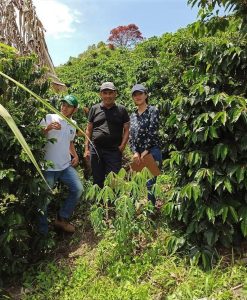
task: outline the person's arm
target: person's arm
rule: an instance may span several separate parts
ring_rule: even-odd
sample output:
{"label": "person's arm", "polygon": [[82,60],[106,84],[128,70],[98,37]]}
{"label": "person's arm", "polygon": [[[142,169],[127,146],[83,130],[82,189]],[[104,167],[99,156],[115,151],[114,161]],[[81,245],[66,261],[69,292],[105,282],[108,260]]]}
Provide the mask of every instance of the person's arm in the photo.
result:
{"label": "person's arm", "polygon": [[74,143],[72,140],[70,143],[70,153],[73,157],[71,161],[71,165],[74,167],[76,167],[77,166],[79,162],[79,158],[76,151],[74,144]]}
{"label": "person's arm", "polygon": [[139,165],[140,161],[141,158],[139,153],[137,152],[136,151],[133,155],[132,159],[135,163]]}
{"label": "person's arm", "polygon": [[149,151],[148,150],[144,150],[141,154],[140,159],[141,157],[141,159],[149,153]]}
{"label": "person's arm", "polygon": [[149,149],[151,148],[153,139],[157,135],[159,127],[159,113],[158,109],[154,107],[154,108],[151,112],[150,117],[150,121],[147,134],[144,145],[145,150],[141,153],[141,158],[142,158],[149,153]]}
{"label": "person's arm", "polygon": [[88,159],[90,158],[89,143],[89,139],[91,140],[93,129],[93,123],[89,122],[88,124],[85,132],[87,137],[85,137],[85,143],[84,158]]}
{"label": "person's arm", "polygon": [[47,125],[47,126],[42,128],[44,134],[47,134],[50,130],[54,129],[57,130],[61,130],[61,124],[58,122],[53,122]]}
{"label": "person's arm", "polygon": [[130,123],[128,122],[124,124],[123,127],[123,132],[122,141],[119,147],[119,149],[122,153],[123,152],[125,148],[129,138],[129,131]]}
{"label": "person's arm", "polygon": [[129,141],[129,145],[132,152],[132,153],[136,153],[137,152],[136,147],[136,138],[134,134],[133,130],[130,129]]}
{"label": "person's arm", "polygon": [[[136,138],[135,134],[133,130],[133,128],[131,129],[130,127],[129,138],[129,145],[131,150],[133,154],[132,160],[136,163],[139,164],[140,162],[140,155],[137,151],[136,146]],[[133,115],[132,116],[131,114],[130,121],[132,125],[132,128],[133,126],[134,128],[135,119]]]}
{"label": "person's arm", "polygon": [[42,132],[45,134],[47,134],[50,130],[55,129],[55,130],[59,130],[61,129],[61,125],[60,123],[55,121],[48,124],[47,123],[47,115],[45,118],[41,120],[40,125],[42,129]]}

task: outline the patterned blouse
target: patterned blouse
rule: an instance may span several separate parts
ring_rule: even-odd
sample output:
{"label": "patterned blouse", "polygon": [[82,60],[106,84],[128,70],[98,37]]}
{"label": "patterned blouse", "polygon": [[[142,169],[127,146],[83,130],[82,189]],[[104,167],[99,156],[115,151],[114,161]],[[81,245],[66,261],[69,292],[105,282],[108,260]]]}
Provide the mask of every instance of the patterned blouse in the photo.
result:
{"label": "patterned blouse", "polygon": [[131,150],[134,154],[136,152],[141,153],[145,150],[149,150],[151,148],[155,146],[159,146],[159,139],[158,135],[159,125],[159,113],[158,109],[154,106],[150,106],[148,105],[146,109],[143,113],[139,114],[137,110],[131,114],[130,119],[130,139],[129,141]]}

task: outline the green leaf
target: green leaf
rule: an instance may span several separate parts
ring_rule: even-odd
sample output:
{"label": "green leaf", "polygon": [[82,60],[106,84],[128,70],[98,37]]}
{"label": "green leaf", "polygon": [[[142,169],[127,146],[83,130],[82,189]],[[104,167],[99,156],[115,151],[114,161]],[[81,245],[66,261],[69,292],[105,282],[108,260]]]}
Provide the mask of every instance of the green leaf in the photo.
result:
{"label": "green leaf", "polygon": [[220,143],[216,145],[213,149],[213,154],[216,160],[218,160],[220,157],[223,162],[226,157],[228,153],[228,146],[222,143]]}
{"label": "green leaf", "polygon": [[247,209],[246,205],[242,207],[241,206],[239,210],[239,214],[241,221],[241,230],[245,238],[247,235]]}
{"label": "green leaf", "polygon": [[92,200],[92,199],[96,198],[96,197],[99,193],[101,189],[99,187],[97,184],[94,184],[88,191],[86,195],[86,199]]}
{"label": "green leaf", "polygon": [[241,230],[243,234],[244,237],[247,237],[247,215],[241,222]]}
{"label": "green leaf", "polygon": [[115,197],[113,190],[108,186],[104,186],[103,189],[102,188],[100,192],[97,196],[97,200],[103,200],[104,203],[107,203],[109,201],[113,201]]}
{"label": "green leaf", "polygon": [[166,122],[167,126],[174,126],[172,125],[176,124],[177,120],[177,115],[174,113],[170,115]]}
{"label": "green leaf", "polygon": [[182,237],[171,236],[167,239],[166,243],[166,247],[168,251],[168,253],[173,254],[184,245],[185,241],[186,240]]}
{"label": "green leaf", "polygon": [[192,151],[194,152],[190,152],[188,155],[188,160],[189,164],[193,166],[195,165],[202,160],[201,153],[197,151]]}
{"label": "green leaf", "polygon": [[199,115],[194,122],[194,125],[193,130],[195,130],[199,127],[201,127],[205,125],[205,122],[206,124],[209,118],[209,114],[207,113],[203,113]]}
{"label": "green leaf", "polygon": [[172,169],[172,167],[174,162],[178,165],[180,164],[182,159],[182,155],[181,152],[177,151],[172,151],[171,154],[170,165]]}
{"label": "green leaf", "polygon": [[212,185],[214,172],[210,169],[206,169],[207,177],[208,180],[211,185]]}
{"label": "green leaf", "polygon": [[226,120],[227,120],[227,116],[226,111],[223,111],[216,113],[215,117],[213,119],[213,124],[217,122],[218,119],[220,119],[222,124],[225,126]]}
{"label": "green leaf", "polygon": [[201,190],[199,185],[197,183],[193,182],[191,183],[189,183],[183,187],[181,191],[181,195],[182,197],[186,197],[190,200],[193,199],[194,201],[198,201],[197,200],[201,194]]}
{"label": "green leaf", "polygon": [[229,191],[227,192],[232,193],[232,186],[230,181],[227,177],[224,181],[224,187]]}
{"label": "green leaf", "polygon": [[212,184],[213,176],[213,171],[210,169],[204,168],[200,168],[202,169],[199,169],[195,175],[195,179],[199,179],[197,180],[201,181],[201,179],[205,179],[206,178],[210,184]]}
{"label": "green leaf", "polygon": [[12,183],[15,177],[15,172],[17,172],[13,169],[6,169],[4,170],[0,170],[0,180],[2,180],[2,179],[7,177]]}
{"label": "green leaf", "polygon": [[208,137],[209,129],[209,127],[205,127],[204,135],[203,136],[203,140],[206,141]]}
{"label": "green leaf", "polygon": [[210,207],[209,206],[206,210],[207,215],[210,222],[211,221],[213,224],[215,221],[215,215],[214,210]]}
{"label": "green leaf", "polygon": [[132,181],[130,185],[130,189],[131,195],[135,198],[139,197],[137,196],[140,195],[140,185],[139,185],[134,181]]}
{"label": "green leaf", "polygon": [[210,71],[209,70],[212,66],[212,64],[208,63],[207,62],[206,72]]}
{"label": "green leaf", "polygon": [[229,167],[227,167],[227,174],[231,179],[232,177],[236,172],[239,167],[240,166],[234,165],[229,165]]}
{"label": "green leaf", "polygon": [[205,230],[204,236],[206,239],[209,246],[213,246],[215,244],[218,239],[218,234],[216,234],[216,230],[211,229],[206,231]]}
{"label": "green leaf", "polygon": [[243,108],[237,109],[236,108],[232,110],[232,112],[231,116],[232,120],[231,119],[232,123],[238,122],[237,121],[241,115],[241,114],[243,110]]}
{"label": "green leaf", "polygon": [[229,208],[226,206],[224,208],[223,206],[222,213],[222,218],[224,224],[227,218]]}
{"label": "green leaf", "polygon": [[239,166],[236,171],[236,176],[238,184],[242,182],[243,181],[245,176],[244,177],[245,173],[245,167],[243,166]]}
{"label": "green leaf", "polygon": [[216,180],[215,187],[215,191],[221,184],[222,186],[222,184],[224,180],[223,178],[220,178]]}
{"label": "green leaf", "polygon": [[224,161],[224,160],[226,157],[228,153],[228,146],[227,145],[223,145],[220,150],[220,153],[222,161]]}
{"label": "green leaf", "polygon": [[191,199],[192,197],[192,188],[190,184],[188,184],[185,189],[185,194],[186,194],[188,199]]}
{"label": "green leaf", "polygon": [[123,168],[121,168],[118,174],[118,176],[122,179],[124,179],[126,177],[127,173],[125,169]]}
{"label": "green leaf", "polygon": [[214,126],[210,126],[209,129],[209,135],[211,139],[218,138],[218,135],[215,127]]}
{"label": "green leaf", "polygon": [[175,205],[173,202],[168,202],[167,204],[166,202],[162,210],[164,213],[164,215],[171,217],[173,213]]}
{"label": "green leaf", "polygon": [[201,190],[199,185],[195,184],[193,184],[192,188],[192,192],[194,201],[198,201],[197,200],[201,194]]}
{"label": "green leaf", "polygon": [[190,234],[194,232],[195,232],[196,224],[195,220],[194,222],[193,220],[192,223],[191,221],[187,227],[186,232],[186,234]]}
{"label": "green leaf", "polygon": [[245,135],[244,134],[241,138],[240,143],[240,147],[241,151],[243,151],[247,150],[247,136]]}
{"label": "green leaf", "polygon": [[202,261],[204,269],[209,269],[211,265],[211,261],[210,258],[207,253],[203,252],[201,253]]}
{"label": "green leaf", "polygon": [[45,179],[41,170],[39,167],[37,162],[32,153],[30,148],[26,142],[22,134],[16,125],[13,119],[6,109],[0,104],[0,115],[7,123],[19,142],[36,168],[38,172],[48,187],[50,189],[51,189],[49,185]]}
{"label": "green leaf", "polygon": [[238,218],[239,220],[238,215],[234,207],[230,206],[229,205],[229,209],[233,218],[235,222],[238,222]]}

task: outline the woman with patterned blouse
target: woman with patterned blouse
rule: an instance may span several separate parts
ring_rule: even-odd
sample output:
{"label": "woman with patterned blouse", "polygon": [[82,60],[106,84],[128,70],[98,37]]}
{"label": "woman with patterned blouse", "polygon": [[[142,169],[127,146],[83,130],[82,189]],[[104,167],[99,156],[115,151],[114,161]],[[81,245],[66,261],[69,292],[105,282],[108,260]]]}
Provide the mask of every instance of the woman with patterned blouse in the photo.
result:
{"label": "woman with patterned blouse", "polygon": [[[147,89],[141,84],[137,84],[133,86],[131,91],[133,100],[138,108],[131,114],[130,119],[130,147],[133,153],[133,161],[139,164],[142,158],[149,153],[151,153],[157,163],[161,168],[162,160],[162,156],[159,144],[159,138],[158,134],[159,126],[159,113],[158,109],[154,106],[148,105],[148,98]],[[148,199],[151,200],[154,205],[160,206],[160,203],[156,203],[155,198],[151,191],[153,185],[156,181],[156,176],[147,182],[147,186],[149,191]]]}

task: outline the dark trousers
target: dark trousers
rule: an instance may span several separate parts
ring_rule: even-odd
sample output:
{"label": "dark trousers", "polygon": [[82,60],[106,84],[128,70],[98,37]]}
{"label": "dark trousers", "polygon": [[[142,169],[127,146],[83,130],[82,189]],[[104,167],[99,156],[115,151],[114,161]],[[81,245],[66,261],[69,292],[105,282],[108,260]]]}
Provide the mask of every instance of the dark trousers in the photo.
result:
{"label": "dark trousers", "polygon": [[122,154],[120,150],[118,149],[114,149],[112,150],[100,148],[96,147],[97,153],[96,153],[95,149],[91,148],[90,151],[90,156],[91,164],[93,179],[93,183],[98,185],[101,189],[104,185],[105,176],[111,172],[117,173],[120,171],[122,164]]}

